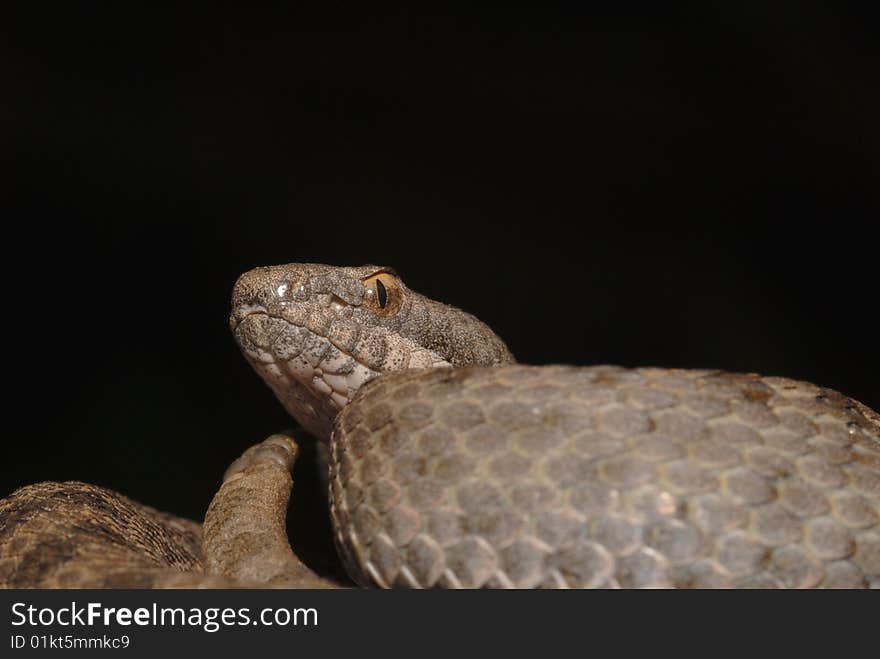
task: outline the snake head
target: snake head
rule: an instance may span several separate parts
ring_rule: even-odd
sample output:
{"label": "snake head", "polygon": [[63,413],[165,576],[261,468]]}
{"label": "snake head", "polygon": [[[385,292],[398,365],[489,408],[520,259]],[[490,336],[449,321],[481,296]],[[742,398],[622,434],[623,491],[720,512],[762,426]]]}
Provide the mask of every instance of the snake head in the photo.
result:
{"label": "snake head", "polygon": [[439,303],[410,290],[392,268],[376,266],[338,267],[319,264],[288,264],[253,269],[240,276],[233,289],[230,327],[244,355],[290,413],[309,432],[326,442],[339,410],[350,402],[360,387],[385,372],[409,369],[499,365],[515,361],[504,343],[491,329],[472,315],[454,307]]}

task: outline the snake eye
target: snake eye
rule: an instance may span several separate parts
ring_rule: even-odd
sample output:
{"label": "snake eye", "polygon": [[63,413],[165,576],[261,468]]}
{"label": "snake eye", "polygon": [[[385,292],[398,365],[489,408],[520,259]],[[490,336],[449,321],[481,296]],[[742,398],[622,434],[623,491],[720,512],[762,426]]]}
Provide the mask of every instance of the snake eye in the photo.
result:
{"label": "snake eye", "polygon": [[388,272],[379,272],[363,280],[365,289],[364,306],[371,310],[375,315],[385,317],[392,316],[398,312],[403,300],[403,291],[397,279]]}

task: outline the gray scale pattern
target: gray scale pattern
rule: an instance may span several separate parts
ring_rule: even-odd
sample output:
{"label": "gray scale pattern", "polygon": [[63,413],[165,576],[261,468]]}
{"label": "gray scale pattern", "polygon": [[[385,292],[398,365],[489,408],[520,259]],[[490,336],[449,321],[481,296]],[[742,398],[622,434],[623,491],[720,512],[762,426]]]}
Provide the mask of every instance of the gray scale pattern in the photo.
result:
{"label": "gray scale pattern", "polygon": [[646,587],[877,587],[880,583],[880,422],[873,411],[831,390],[792,380],[708,371],[519,365],[389,373],[364,387],[338,417],[331,445],[330,496],[337,542],[351,575],[361,584],[383,587],[519,588]]}

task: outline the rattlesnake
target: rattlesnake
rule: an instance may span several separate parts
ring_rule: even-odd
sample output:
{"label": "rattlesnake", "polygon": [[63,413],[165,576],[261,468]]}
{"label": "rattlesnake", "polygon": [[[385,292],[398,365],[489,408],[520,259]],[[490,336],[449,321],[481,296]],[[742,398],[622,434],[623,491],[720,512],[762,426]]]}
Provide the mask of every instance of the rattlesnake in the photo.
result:
{"label": "rattlesnake", "polygon": [[[252,270],[239,278],[233,293],[230,324],[241,351],[299,424],[328,447],[328,493],[336,545],[350,575],[359,585],[387,587],[877,587],[880,583],[880,415],[835,391],[784,378],[704,370],[518,365],[500,338],[473,315],[416,294],[390,268],[291,264]],[[279,434],[250,449],[229,471],[208,512],[204,527],[142,506],[114,492],[80,483],[44,483],[22,488],[0,502],[0,584],[7,586],[229,586],[334,587],[305,568],[287,546],[284,521],[296,443]]]}

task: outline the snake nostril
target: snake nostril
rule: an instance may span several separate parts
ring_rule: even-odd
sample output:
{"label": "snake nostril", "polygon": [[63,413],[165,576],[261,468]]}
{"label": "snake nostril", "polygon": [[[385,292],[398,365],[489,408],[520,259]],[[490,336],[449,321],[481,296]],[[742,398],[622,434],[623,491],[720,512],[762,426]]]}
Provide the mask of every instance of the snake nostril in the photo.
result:
{"label": "snake nostril", "polygon": [[235,283],[232,295],[232,316],[238,320],[255,311],[270,311],[302,299],[305,294],[305,279],[302,272],[290,266],[271,266],[256,268],[242,274]]}
{"label": "snake nostril", "polygon": [[273,296],[272,290],[267,284],[273,281],[268,268],[256,268],[241,275],[237,280],[233,288],[231,302],[233,319],[240,320],[249,313],[256,309],[265,309]]}

